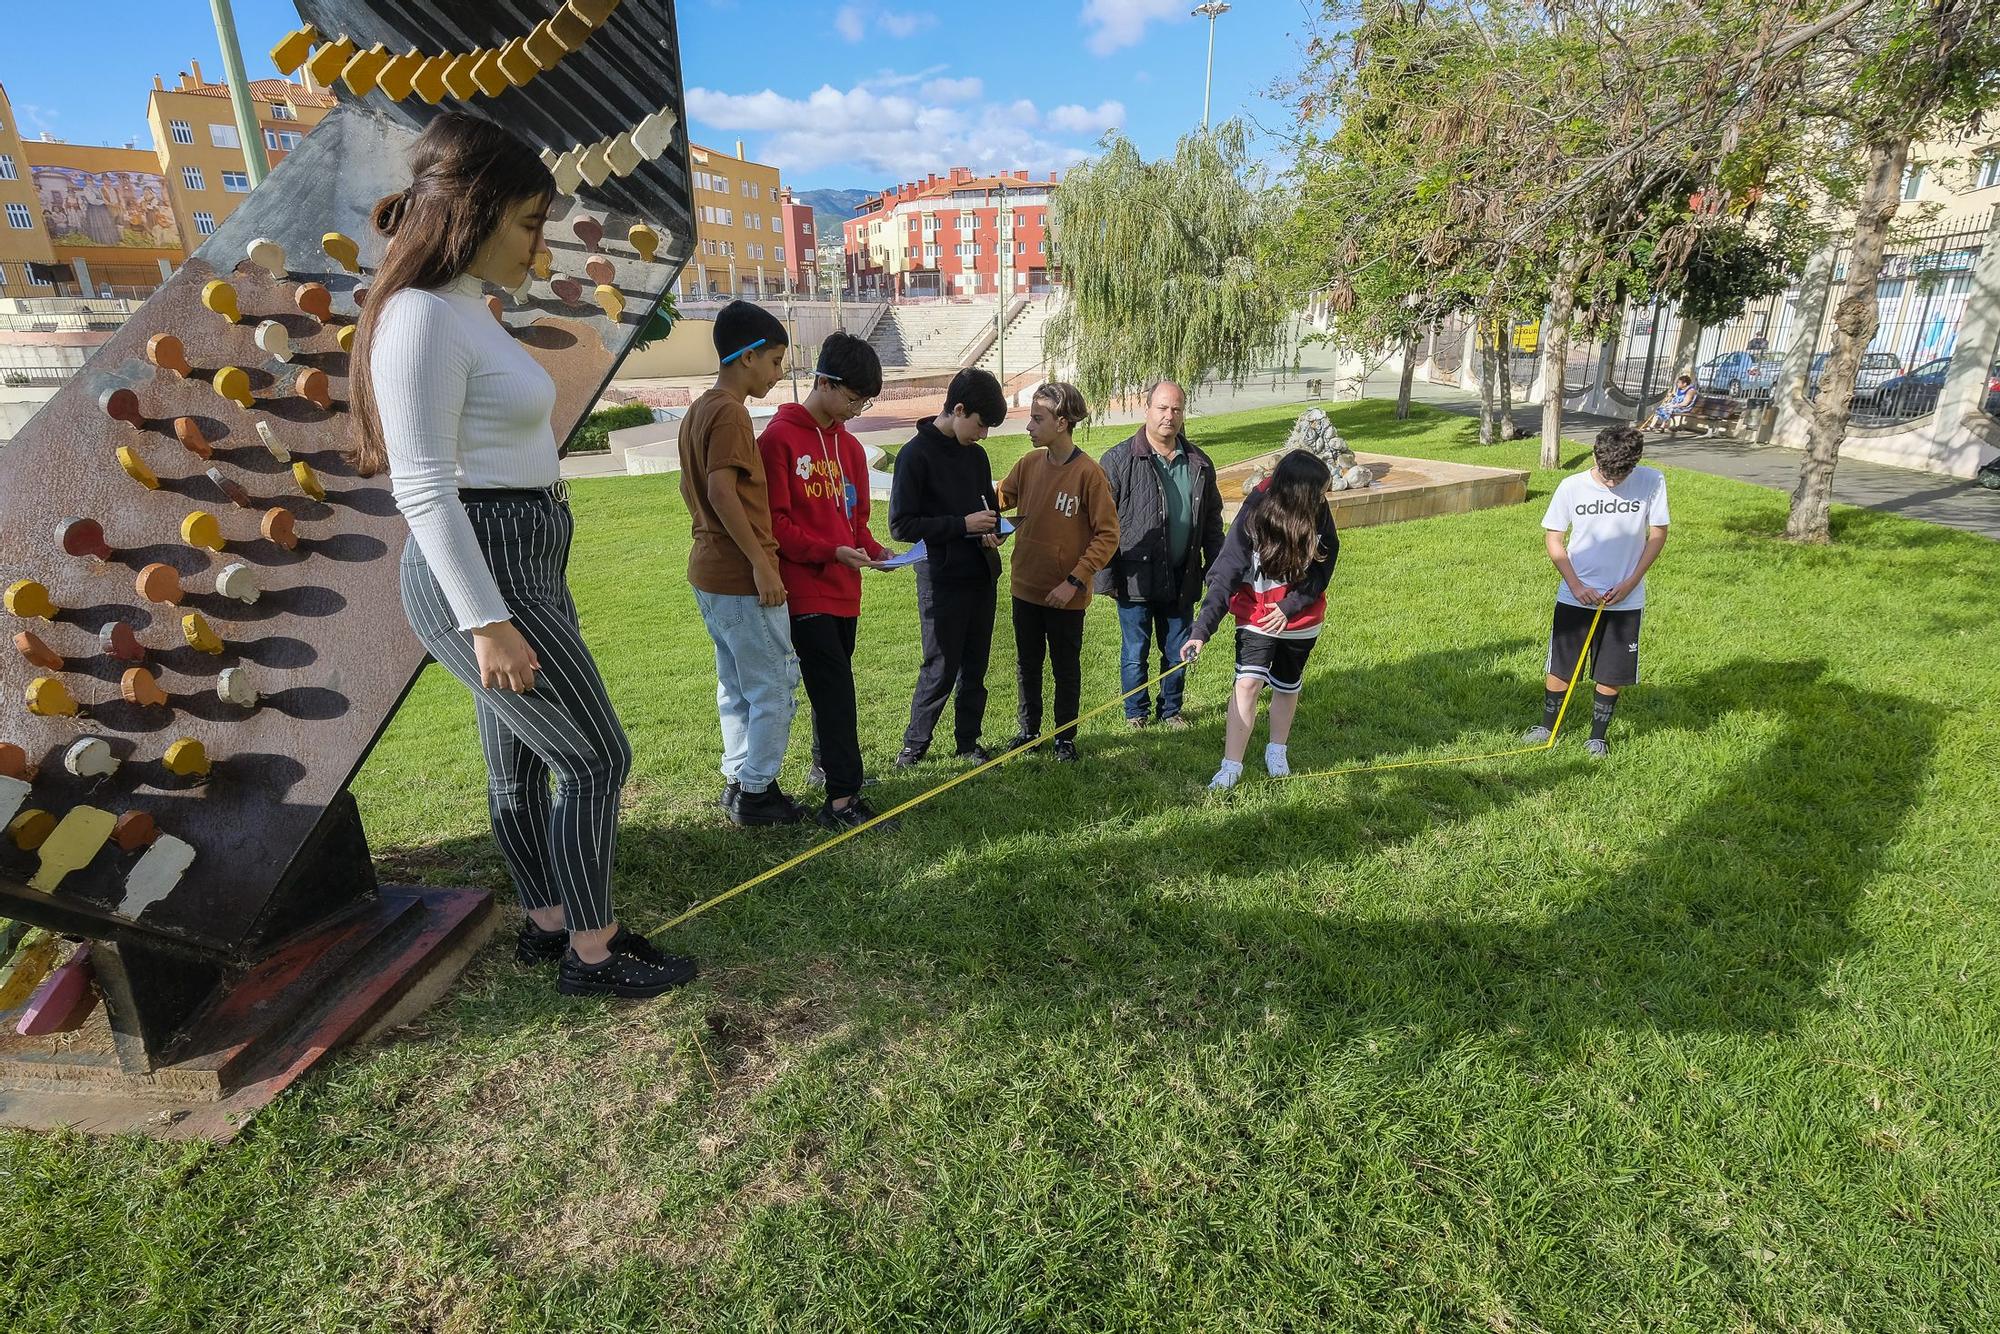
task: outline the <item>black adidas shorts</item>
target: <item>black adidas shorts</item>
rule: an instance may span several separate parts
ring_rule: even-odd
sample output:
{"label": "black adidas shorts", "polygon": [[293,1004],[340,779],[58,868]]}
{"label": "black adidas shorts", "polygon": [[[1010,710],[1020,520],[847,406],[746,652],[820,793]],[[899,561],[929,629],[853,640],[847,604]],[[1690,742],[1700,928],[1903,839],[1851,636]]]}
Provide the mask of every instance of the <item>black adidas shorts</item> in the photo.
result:
{"label": "black adidas shorts", "polygon": [[[1588,658],[1593,680],[1599,685],[1626,686],[1635,684],[1638,676],[1640,631],[1643,608],[1624,610],[1605,610]],[[1580,656],[1585,652],[1585,639],[1597,610],[1558,601],[1555,607],[1546,671],[1560,680],[1571,680]]]}
{"label": "black adidas shorts", "polygon": [[1285,638],[1263,634],[1238,627],[1235,638],[1237,679],[1251,678],[1263,681],[1277,693],[1297,693],[1301,688],[1303,672],[1316,638]]}

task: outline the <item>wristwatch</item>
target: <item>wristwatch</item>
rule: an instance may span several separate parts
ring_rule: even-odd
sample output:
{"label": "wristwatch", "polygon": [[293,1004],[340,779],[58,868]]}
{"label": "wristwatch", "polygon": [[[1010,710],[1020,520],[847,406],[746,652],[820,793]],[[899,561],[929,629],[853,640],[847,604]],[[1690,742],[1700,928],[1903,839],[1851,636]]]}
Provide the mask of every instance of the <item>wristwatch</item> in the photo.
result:
{"label": "wristwatch", "polygon": [[1066,582],[1079,591],[1083,590],[1084,586],[1083,582],[1072,574],[1066,577]]}

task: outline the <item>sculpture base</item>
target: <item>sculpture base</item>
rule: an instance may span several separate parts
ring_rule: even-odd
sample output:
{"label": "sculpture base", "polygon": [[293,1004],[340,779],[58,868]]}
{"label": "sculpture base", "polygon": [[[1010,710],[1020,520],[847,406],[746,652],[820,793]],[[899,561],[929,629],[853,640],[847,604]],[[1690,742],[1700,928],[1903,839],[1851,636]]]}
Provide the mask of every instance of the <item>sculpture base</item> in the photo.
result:
{"label": "sculpture base", "polygon": [[[1329,492],[1327,500],[1341,530],[1520,503],[1527,499],[1528,471],[1385,455],[1357,450],[1357,459],[1376,473],[1378,483],[1362,490]],[[1232,520],[1242,503],[1242,485],[1252,474],[1268,474],[1287,450],[1281,449],[1219,469],[1217,479],[1223,500],[1225,521]]]}
{"label": "sculpture base", "polygon": [[143,1075],[122,1071],[104,1005],[77,1031],[41,1038],[21,1037],[10,1024],[0,1034],[0,1126],[43,1131],[69,1128],[96,1134],[142,1133],[160,1139],[230,1140],[257,1113],[336,1047],[368,1038],[413,1016],[438,998],[492,932],[497,918],[487,891],[383,886],[378,897],[356,912],[278,950],[220,993],[174,1046],[170,1061]]}

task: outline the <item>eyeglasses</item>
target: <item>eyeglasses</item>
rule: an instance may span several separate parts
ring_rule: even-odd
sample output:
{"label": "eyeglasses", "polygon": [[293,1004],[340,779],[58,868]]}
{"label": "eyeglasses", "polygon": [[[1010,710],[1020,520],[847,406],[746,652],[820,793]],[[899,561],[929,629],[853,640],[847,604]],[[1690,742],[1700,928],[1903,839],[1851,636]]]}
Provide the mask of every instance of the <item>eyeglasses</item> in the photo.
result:
{"label": "eyeglasses", "polygon": [[842,385],[842,391],[847,397],[856,415],[867,411],[876,402],[875,398],[861,398],[851,390]]}

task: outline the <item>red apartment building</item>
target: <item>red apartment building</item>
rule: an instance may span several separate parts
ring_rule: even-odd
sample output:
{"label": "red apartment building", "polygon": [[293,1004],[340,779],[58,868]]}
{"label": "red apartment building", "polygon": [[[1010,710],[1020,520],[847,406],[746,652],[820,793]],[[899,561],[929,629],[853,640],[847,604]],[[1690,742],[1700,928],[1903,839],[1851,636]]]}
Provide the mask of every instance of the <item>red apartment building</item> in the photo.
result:
{"label": "red apartment building", "polygon": [[859,294],[891,297],[997,297],[1004,283],[1014,296],[1050,290],[1048,214],[1059,176],[1034,181],[1025,170],[978,177],[967,167],[953,167],[945,176],[933,175],[870,195],[844,225],[847,279]]}
{"label": "red apartment building", "polygon": [[789,290],[817,296],[820,283],[817,260],[817,242],[813,212],[809,205],[795,202],[791,188],[781,186],[778,193],[781,222],[785,238],[784,251]]}

